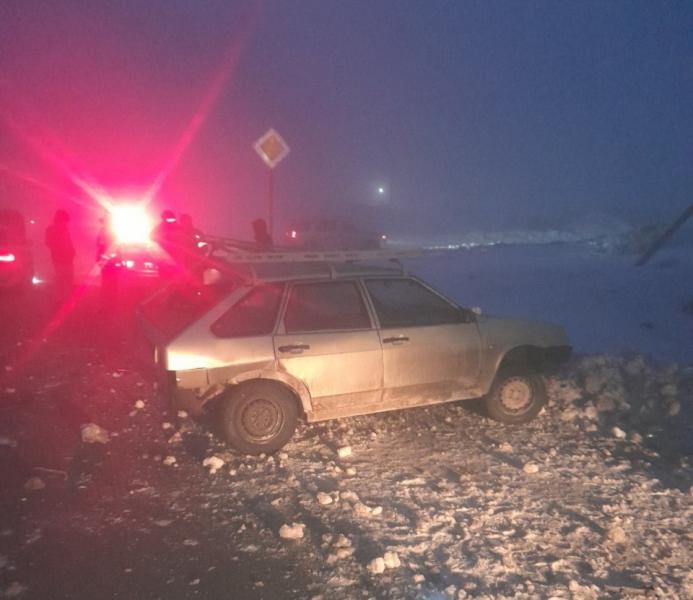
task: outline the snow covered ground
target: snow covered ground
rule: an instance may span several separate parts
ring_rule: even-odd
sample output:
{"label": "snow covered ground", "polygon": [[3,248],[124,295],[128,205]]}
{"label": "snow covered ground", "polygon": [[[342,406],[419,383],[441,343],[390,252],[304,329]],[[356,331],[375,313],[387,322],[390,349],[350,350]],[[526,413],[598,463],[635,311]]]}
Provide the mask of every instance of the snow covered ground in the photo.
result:
{"label": "snow covered ground", "polygon": [[565,326],[577,353],[641,353],[657,359],[693,364],[693,310],[684,308],[693,301],[693,245],[665,247],[644,267],[635,267],[635,256],[600,251],[591,244],[582,242],[554,242],[556,243],[508,244],[474,247],[409,261],[406,266],[463,305],[481,307],[484,313],[554,321]]}
{"label": "snow covered ground", "polygon": [[[565,325],[579,354],[561,372],[547,379],[550,404],[529,426],[507,427],[487,419],[477,402],[457,403],[301,426],[283,453],[254,459],[233,453],[213,433],[213,422],[170,413],[145,351],[117,314],[113,318],[111,335],[96,336],[82,324],[93,319],[89,305],[78,306],[69,323],[50,332],[17,378],[15,354],[26,356],[31,301],[25,302],[0,341],[0,467],[0,598],[246,598],[451,600],[461,598],[571,598],[693,598],[693,494],[693,383],[691,315],[682,310],[693,294],[690,253],[664,252],[644,269],[635,269],[632,258],[596,252],[587,244],[563,244],[479,247],[411,261],[411,269],[462,303],[490,313],[551,320]],[[45,331],[37,319],[33,331]]]}

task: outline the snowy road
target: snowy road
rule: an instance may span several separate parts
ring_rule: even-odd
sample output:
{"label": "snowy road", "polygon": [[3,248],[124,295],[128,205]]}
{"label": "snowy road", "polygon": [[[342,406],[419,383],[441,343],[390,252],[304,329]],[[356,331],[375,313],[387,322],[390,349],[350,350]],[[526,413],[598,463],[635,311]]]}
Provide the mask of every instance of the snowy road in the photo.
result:
{"label": "snowy road", "polygon": [[[67,320],[56,327],[41,291],[16,310],[1,342],[0,478],[0,598],[344,598],[446,599],[451,598],[685,598],[693,596],[690,522],[693,518],[691,453],[693,369],[632,356],[583,356],[549,381],[551,405],[529,426],[508,428],[485,418],[474,403],[446,405],[302,426],[284,452],[271,457],[247,458],[232,453],[209,432],[209,424],[168,413],[145,349],[123,315],[97,316],[90,298],[83,298]],[[460,276],[446,278],[457,286],[468,279],[479,299],[500,284],[446,262],[422,265],[432,279],[454,271]],[[496,298],[488,312],[533,313],[530,285],[522,293]],[[85,443],[79,427],[92,422],[109,432],[106,443]],[[302,534],[298,539],[282,539],[280,531]]]}

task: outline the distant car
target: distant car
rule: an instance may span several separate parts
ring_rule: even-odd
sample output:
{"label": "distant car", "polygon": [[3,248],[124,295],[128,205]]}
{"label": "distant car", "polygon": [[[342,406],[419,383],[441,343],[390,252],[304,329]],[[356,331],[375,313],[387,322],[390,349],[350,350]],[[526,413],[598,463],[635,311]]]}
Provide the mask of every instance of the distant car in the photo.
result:
{"label": "distant car", "polygon": [[17,210],[0,210],[0,289],[21,290],[31,285],[34,273],[34,266],[31,245],[27,238],[24,218]]}
{"label": "distant car", "polygon": [[321,219],[317,220],[301,220],[290,223],[285,234],[285,246],[308,250],[356,250],[379,249],[384,246],[387,236],[381,233],[361,230],[348,221],[337,219]]}
{"label": "distant car", "polygon": [[233,265],[232,276],[216,286],[201,286],[198,290],[172,285],[142,305],[140,315],[146,334],[155,347],[156,362],[167,372],[173,386],[172,395],[177,407],[196,414],[214,406],[223,437],[236,449],[251,454],[276,451],[289,441],[300,416],[309,422],[482,397],[491,416],[505,423],[525,423],[537,415],[547,399],[541,370],[567,359],[571,351],[565,331],[558,325],[481,316],[452,302],[423,282],[392,268],[375,268],[347,263],[289,263]]}

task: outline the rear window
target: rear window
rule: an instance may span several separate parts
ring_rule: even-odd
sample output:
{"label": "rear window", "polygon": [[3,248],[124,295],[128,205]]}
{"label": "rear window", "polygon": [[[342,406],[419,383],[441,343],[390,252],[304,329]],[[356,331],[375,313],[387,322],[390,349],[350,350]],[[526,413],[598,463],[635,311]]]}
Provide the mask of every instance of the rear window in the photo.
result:
{"label": "rear window", "polygon": [[225,338],[236,337],[244,337],[268,335],[273,332],[283,292],[284,286],[273,284],[258,285],[240,300],[212,325],[212,331],[216,336]]}
{"label": "rear window", "polygon": [[230,281],[225,281],[215,285],[193,285],[189,282],[185,283],[173,283],[160,290],[143,302],[140,308],[140,314],[156,328],[165,338],[170,340],[192,323],[208,312],[233,290],[234,284]]}

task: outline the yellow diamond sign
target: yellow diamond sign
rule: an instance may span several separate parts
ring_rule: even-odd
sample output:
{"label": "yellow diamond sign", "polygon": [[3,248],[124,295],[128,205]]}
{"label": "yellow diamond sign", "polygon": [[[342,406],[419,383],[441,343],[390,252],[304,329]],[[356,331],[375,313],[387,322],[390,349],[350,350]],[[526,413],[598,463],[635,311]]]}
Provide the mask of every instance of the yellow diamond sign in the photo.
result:
{"label": "yellow diamond sign", "polygon": [[254,149],[266,164],[273,169],[288,155],[290,149],[279,133],[273,129],[269,129],[266,133],[257,140],[254,145]]}

